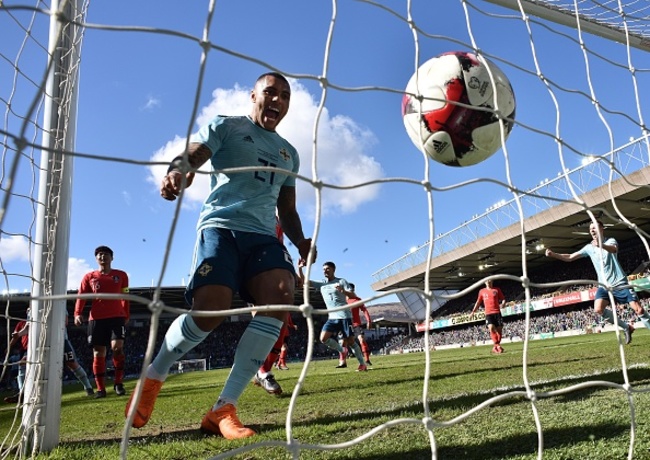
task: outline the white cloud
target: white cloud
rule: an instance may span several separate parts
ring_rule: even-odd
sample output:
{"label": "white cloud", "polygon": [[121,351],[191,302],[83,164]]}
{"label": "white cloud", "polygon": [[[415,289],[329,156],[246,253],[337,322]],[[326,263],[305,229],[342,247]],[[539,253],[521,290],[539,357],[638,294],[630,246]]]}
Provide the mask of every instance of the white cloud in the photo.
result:
{"label": "white cloud", "polygon": [[[377,143],[374,133],[359,125],[349,117],[342,115],[330,116],[328,109],[323,109],[319,119],[317,162],[318,179],[328,184],[347,186],[380,178],[385,176],[381,166],[368,152]],[[300,154],[301,160],[300,175],[312,178],[313,146],[312,137],[319,104],[300,82],[292,81],[292,95],[289,113],[278,127],[278,132],[295,146]],[[237,85],[232,89],[215,89],[211,103],[202,109],[197,118],[197,127],[207,123],[216,115],[249,114],[251,108],[250,89]],[[353,213],[360,205],[378,198],[379,185],[340,191],[323,188],[323,210],[326,214],[332,212]],[[209,190],[209,175],[199,174],[185,196],[185,205],[196,205],[202,202]],[[186,141],[184,137],[177,136],[153,154],[151,160],[167,163],[184,150]],[[297,184],[297,195],[299,204],[313,210],[315,205],[314,187],[300,179]],[[168,166],[150,166],[148,180],[158,188]],[[201,170],[209,171],[207,163]]]}
{"label": "white cloud", "polygon": [[81,259],[70,257],[68,263],[68,267],[67,290],[74,290],[78,289],[80,284],[81,280],[86,273],[94,269],[85,259]]}
{"label": "white cloud", "polygon": [[24,236],[16,235],[12,235],[8,236],[3,236],[0,240],[0,258],[4,263],[16,261],[28,261],[29,259],[30,250],[28,240]]}
{"label": "white cloud", "polygon": [[141,110],[152,110],[161,106],[162,104],[160,99],[151,95],[147,97],[147,100]]}

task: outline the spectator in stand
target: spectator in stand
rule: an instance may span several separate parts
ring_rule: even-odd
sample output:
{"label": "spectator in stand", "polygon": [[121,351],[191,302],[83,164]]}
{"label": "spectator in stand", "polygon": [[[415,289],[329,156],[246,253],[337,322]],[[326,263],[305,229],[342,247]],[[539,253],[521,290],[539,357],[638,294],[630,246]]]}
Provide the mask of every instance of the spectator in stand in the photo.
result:
{"label": "spectator in stand", "polygon": [[501,310],[505,305],[505,298],[502,292],[498,287],[494,287],[491,279],[485,280],[485,287],[480,290],[475,304],[470,314],[471,318],[482,303],[485,309],[486,323],[494,346],[491,352],[500,354],[504,351],[500,344],[502,339],[503,321]]}
{"label": "spectator in stand", "polygon": [[616,324],[624,330],[626,344],[631,343],[634,330],[632,323],[619,322],[615,320],[613,310],[606,308],[611,304],[609,295],[610,289],[614,301],[622,305],[627,304],[634,310],[645,327],[650,329],[650,316],[640,303],[637,295],[633,288],[629,287],[627,277],[620,264],[617,257],[618,249],[618,242],[613,238],[604,239],[604,225],[599,219],[591,222],[589,229],[592,240],[580,250],[570,254],[555,253],[550,248],[546,248],[546,256],[565,262],[572,262],[589,256],[596,272],[598,281],[600,284],[595,295],[594,308],[595,312],[603,316],[606,321],[612,324]]}
{"label": "spectator in stand", "polygon": [[[123,384],[125,361],[124,345],[126,334],[126,325],[129,319],[130,311],[130,304],[128,299],[103,298],[93,298],[88,321],[87,331],[89,344],[93,349],[93,371],[97,388],[94,398],[105,398],[107,394],[105,385],[107,346],[111,347],[114,369],[114,391],[119,396],[125,395],[126,391]],[[112,268],[113,250],[107,246],[100,246],[95,249],[95,257],[100,269],[87,273],[82,279],[78,294],[111,294],[124,295],[129,293],[129,281],[126,272]],[[76,301],[74,313],[74,323],[77,327],[84,323],[83,313],[86,303],[85,299],[80,298]]]}
{"label": "spectator in stand", "polygon": [[[369,331],[372,327],[372,323],[370,315],[365,305],[362,304],[351,308],[352,320],[352,325],[356,339],[357,339],[365,361],[366,366],[372,366],[370,359],[370,348],[365,338],[363,327],[363,323],[361,322],[360,313],[363,313],[366,321],[366,327]],[[350,288],[350,292],[352,295],[347,296],[347,303],[350,304],[357,302],[361,300],[355,293],[355,284],[349,282]]]}

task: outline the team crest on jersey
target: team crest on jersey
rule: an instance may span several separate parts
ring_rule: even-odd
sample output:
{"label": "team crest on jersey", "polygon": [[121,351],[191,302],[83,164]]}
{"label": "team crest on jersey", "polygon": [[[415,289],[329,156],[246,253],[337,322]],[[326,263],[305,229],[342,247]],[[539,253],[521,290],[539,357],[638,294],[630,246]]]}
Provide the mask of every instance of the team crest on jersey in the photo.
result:
{"label": "team crest on jersey", "polygon": [[287,161],[290,159],[290,155],[289,154],[285,148],[281,148],[279,152],[281,156],[282,156],[285,161]]}
{"label": "team crest on jersey", "polygon": [[205,262],[198,268],[197,273],[200,275],[205,277],[206,276],[213,270],[212,266],[206,262]]}

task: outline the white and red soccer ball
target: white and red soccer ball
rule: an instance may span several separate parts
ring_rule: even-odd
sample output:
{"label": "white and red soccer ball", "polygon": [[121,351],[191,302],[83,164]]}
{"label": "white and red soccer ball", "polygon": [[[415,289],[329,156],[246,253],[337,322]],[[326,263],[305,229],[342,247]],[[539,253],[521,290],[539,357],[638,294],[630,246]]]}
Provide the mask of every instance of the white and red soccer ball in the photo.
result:
{"label": "white and red soccer ball", "polygon": [[[511,133],[515,114],[515,96],[508,78],[493,62],[472,53],[459,51],[445,53],[426,61],[411,78],[406,87],[402,102],[403,121],[410,139],[421,151],[436,161],[451,166],[469,166],[485,160],[497,151],[502,145],[499,121],[493,110],[498,109],[504,118],[505,139]],[[455,105],[455,101],[466,106]],[[424,98],[420,101],[418,95]]]}

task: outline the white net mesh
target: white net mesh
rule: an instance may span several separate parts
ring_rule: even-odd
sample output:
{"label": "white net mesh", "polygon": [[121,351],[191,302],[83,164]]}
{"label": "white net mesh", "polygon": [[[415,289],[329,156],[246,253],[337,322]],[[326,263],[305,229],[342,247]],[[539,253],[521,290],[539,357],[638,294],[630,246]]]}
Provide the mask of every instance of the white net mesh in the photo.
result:
{"label": "white net mesh", "polygon": [[[179,5],[98,5],[95,16],[71,18],[50,10],[49,4],[0,3],[2,107],[2,191],[0,261],[6,294],[2,337],[8,345],[14,321],[25,316],[14,308],[17,292],[29,297],[35,282],[43,282],[41,292],[48,301],[56,300],[52,272],[47,280],[34,280],[34,254],[41,252],[36,234],[42,106],[48,99],[43,78],[48,65],[47,25],[54,16],[65,26],[71,19],[84,27],[87,40],[82,67],[89,73],[79,103],[91,121],[84,128],[105,127],[92,132],[97,142],[89,142],[72,152],[58,152],[91,163],[95,170],[116,164],[156,183],[186,141],[182,134],[171,140],[160,131],[177,132],[161,118],[143,121],[135,130],[117,118],[107,121],[91,109],[106,104],[126,105],[115,80],[144,78],[163,81],[173,96],[173,112],[181,112],[186,135],[215,109],[247,110],[247,98],[223,102],[242,89],[233,83],[244,76],[229,74],[228,63],[238,61],[249,82],[264,70],[278,70],[292,79],[294,90],[292,109],[305,105],[304,120],[286,118],[286,136],[303,154],[297,195],[311,198],[299,204],[314,229],[316,243],[333,209],[349,212],[376,199],[382,187],[405,185],[382,203],[383,213],[373,225],[380,226],[387,209],[398,209],[401,202],[412,200],[422,204],[422,212],[404,225],[429,228],[421,235],[430,242],[375,274],[380,281],[422,263],[429,265],[433,259],[509,225],[519,224],[521,236],[521,273],[500,278],[523,281],[527,300],[535,280],[528,277],[526,237],[530,217],[559,204],[577,204],[575,212],[594,211],[580,196],[597,185],[606,185],[615,209],[605,215],[636,232],[647,250],[646,233],[634,225],[634,217],[619,213],[611,184],[622,178],[632,189],[648,186],[625,178],[648,166],[648,141],[643,109],[644,89],[648,87],[648,6],[643,2],[492,2],[512,9],[485,2],[336,2],[307,6],[294,2],[296,22],[287,25],[293,33],[280,32],[285,16],[237,26],[269,48],[237,46],[236,33],[223,38],[214,23],[249,16],[260,7],[256,2],[227,2],[185,6],[195,23],[179,22]],[[369,134],[354,118],[371,127],[380,118],[396,113],[405,83],[419,63],[440,52],[462,48],[476,51],[498,63],[516,87],[517,115],[513,134],[497,160],[469,170],[443,170],[415,154],[397,117],[393,123],[395,131],[382,136],[381,150],[401,158],[384,172],[381,162],[364,151],[368,144],[352,142]],[[522,361],[524,390],[502,391],[452,420],[436,420],[425,402],[420,418],[395,418],[358,437],[336,444],[304,444],[294,437],[294,411],[309,373],[309,357],[303,368],[286,417],[286,440],[248,444],[211,458],[224,458],[270,445],[284,446],[295,459],[307,450],[336,450],[359,444],[383,430],[402,425],[420,425],[429,437],[432,458],[437,458],[436,431],[460,423],[498,403],[517,398],[528,398],[537,427],[537,458],[544,454],[544,436],[536,401],[568,394],[585,387],[612,386],[628,394],[631,415],[629,459],[635,447],[637,419],[633,395],[643,390],[630,385],[624,351],[621,347],[622,385],[592,381],[545,393],[536,392],[528,379],[528,334]],[[154,277],[153,300],[133,297],[132,302],[150,306],[151,318],[145,365],[154,357],[161,313],[181,313],[158,301],[171,264],[192,251],[175,234],[184,223],[183,203],[179,203],[158,243],[165,250],[159,267],[149,270]],[[452,231],[439,233],[436,226],[442,215],[459,216],[459,203],[474,201],[480,185],[507,198]],[[38,449],[39,426],[31,440],[23,436],[33,428],[20,426],[20,403],[3,442],[3,457],[24,455],[25,442]],[[311,307],[292,308],[306,317],[309,330],[307,355],[312,356],[315,334]],[[438,288],[425,276],[418,291],[426,300],[426,317],[431,312],[432,292]],[[161,53],[157,61],[144,56],[171,41],[184,43],[171,54]],[[423,375],[431,375],[429,336],[425,334]],[[89,211],[73,215],[72,233],[85,226]],[[197,76],[193,84],[180,83],[171,67]],[[121,455],[126,458],[132,433],[127,423],[123,431]],[[46,208],[56,211],[59,184],[53,184]],[[304,66],[290,65],[283,55],[289,53],[304,54]],[[536,169],[535,181],[552,171],[558,178],[530,183],[531,169]],[[429,400],[429,379],[422,379],[422,403]],[[79,179],[81,194],[99,178]],[[349,108],[351,117],[337,116],[331,107]],[[150,94],[144,108],[159,105],[158,96]],[[117,135],[123,139],[107,148],[101,143]],[[52,238],[46,238],[48,253],[57,251]],[[37,389],[34,404],[42,403],[45,392]],[[205,101],[205,94],[214,91],[214,107]],[[47,326],[48,306],[37,321]],[[159,150],[151,155],[136,154],[135,149]],[[36,354],[34,371],[47,354]],[[213,80],[230,82],[213,89]],[[245,310],[222,313],[229,316],[250,311]],[[184,203],[193,204],[190,189]]]}

